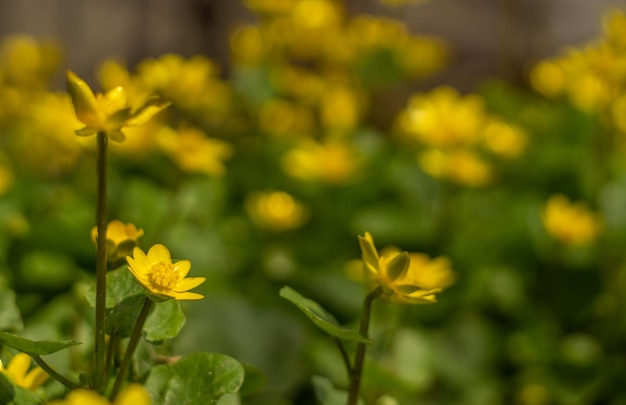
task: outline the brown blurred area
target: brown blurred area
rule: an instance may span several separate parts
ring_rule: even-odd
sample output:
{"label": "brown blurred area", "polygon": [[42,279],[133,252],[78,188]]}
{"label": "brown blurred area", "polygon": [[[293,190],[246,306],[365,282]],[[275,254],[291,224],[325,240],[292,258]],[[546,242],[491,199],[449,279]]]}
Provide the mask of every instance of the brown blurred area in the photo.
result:
{"label": "brown blurred area", "polygon": [[[0,4],[0,37],[15,34],[29,34],[41,39],[58,39],[65,49],[65,64],[82,76],[89,77],[103,60],[111,57],[121,59],[131,66],[143,58],[154,57],[167,53],[177,53],[186,56],[201,53],[213,58],[227,72],[229,58],[228,35],[237,25],[256,20],[240,0],[2,0]],[[446,83],[467,91],[484,78],[501,77],[514,82],[522,82],[525,68],[533,60],[555,53],[564,46],[584,43],[598,34],[602,12],[613,7],[626,7],[626,0],[431,0],[425,3],[393,8],[386,7],[375,0],[344,0],[347,14],[367,13],[389,16],[405,22],[411,32],[438,36],[448,41],[452,51],[452,64],[430,84]]]}

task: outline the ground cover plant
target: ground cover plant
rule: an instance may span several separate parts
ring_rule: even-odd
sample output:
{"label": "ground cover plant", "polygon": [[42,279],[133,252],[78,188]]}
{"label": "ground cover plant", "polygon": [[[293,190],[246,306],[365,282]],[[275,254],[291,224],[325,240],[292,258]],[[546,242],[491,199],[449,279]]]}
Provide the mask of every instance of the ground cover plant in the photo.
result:
{"label": "ground cover plant", "polygon": [[[60,45],[18,35],[2,39],[0,55],[0,404],[207,404],[296,405],[489,404],[624,404],[626,250],[626,12],[607,11],[599,38],[529,65],[524,87],[493,79],[466,93],[444,84],[413,93],[389,119],[380,119],[386,93],[433,77],[454,59],[454,51],[441,39],[414,33],[389,17],[347,14],[340,3],[328,0],[248,0],[245,5],[259,16],[257,23],[239,27],[231,35],[232,67],[225,73],[207,56],[164,55],[129,66],[118,60],[103,60],[93,78],[63,68]],[[65,89],[51,84],[63,75]]]}

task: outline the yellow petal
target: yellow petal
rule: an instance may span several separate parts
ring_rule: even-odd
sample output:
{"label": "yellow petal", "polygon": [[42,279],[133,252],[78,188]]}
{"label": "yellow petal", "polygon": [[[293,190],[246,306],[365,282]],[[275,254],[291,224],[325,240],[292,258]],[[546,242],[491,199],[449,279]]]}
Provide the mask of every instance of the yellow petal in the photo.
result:
{"label": "yellow petal", "polygon": [[106,115],[108,117],[112,116],[115,113],[128,107],[128,103],[127,94],[124,88],[120,86],[118,86],[109,91],[104,95],[100,101],[102,103],[101,107],[103,108]]}
{"label": "yellow petal", "polygon": [[150,396],[146,390],[142,385],[133,383],[129,385],[121,392],[119,396],[114,403],[114,405],[151,405],[152,401]]}
{"label": "yellow petal", "polygon": [[180,293],[174,293],[171,297],[177,300],[199,300],[204,298],[204,296],[200,294],[189,292],[184,292]]}
{"label": "yellow petal", "polygon": [[151,263],[158,263],[162,262],[167,263],[171,263],[171,256],[169,251],[164,245],[160,244],[156,244],[149,249],[147,256]]}
{"label": "yellow petal", "polygon": [[152,264],[148,258],[140,248],[136,247],[133,250],[133,257],[127,257],[127,260],[134,273],[137,273],[143,278],[147,277],[147,275],[151,270]]}
{"label": "yellow petal", "polygon": [[370,233],[366,232],[364,236],[359,236],[359,242],[364,262],[373,269],[375,270],[375,274],[379,272],[379,256]]}
{"label": "yellow petal", "polygon": [[99,112],[98,105],[95,97],[89,86],[72,71],[68,71],[66,75],[67,89],[73,103],[76,115],[81,122],[89,127],[93,127],[98,128],[102,126],[103,122],[103,118]]}
{"label": "yellow petal", "polygon": [[177,262],[173,265],[177,268],[178,272],[178,275],[179,279],[183,279],[189,273],[191,266],[191,264],[189,260],[182,260]]}
{"label": "yellow petal", "polygon": [[153,104],[142,106],[134,112],[131,118],[127,121],[126,125],[131,126],[135,126],[143,124],[152,118],[161,111],[169,106],[172,103],[166,102],[165,103]]}
{"label": "yellow petal", "polygon": [[64,405],[110,405],[110,402],[95,392],[85,389],[76,389],[78,390],[71,391],[66,398]]}
{"label": "yellow petal", "polygon": [[174,289],[174,291],[179,292],[184,292],[194,288],[206,281],[206,277],[193,277],[191,278],[186,278],[179,281],[176,285]]}
{"label": "yellow petal", "polygon": [[6,370],[16,384],[22,386],[22,383],[25,378],[26,374],[31,363],[31,357],[23,353],[17,353],[10,362]]}
{"label": "yellow petal", "polygon": [[24,380],[24,387],[30,390],[34,390],[40,387],[47,380],[49,376],[42,368],[36,367],[27,374]]}

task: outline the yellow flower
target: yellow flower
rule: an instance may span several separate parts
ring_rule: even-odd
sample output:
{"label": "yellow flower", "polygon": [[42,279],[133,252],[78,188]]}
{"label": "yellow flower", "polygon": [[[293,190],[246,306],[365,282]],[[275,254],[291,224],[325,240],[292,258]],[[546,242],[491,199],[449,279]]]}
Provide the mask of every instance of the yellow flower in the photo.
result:
{"label": "yellow flower", "polygon": [[[107,231],[106,235],[107,239],[107,255],[109,261],[114,262],[124,258],[131,253],[132,249],[137,245],[137,239],[145,234],[144,233],[143,229],[138,229],[133,223],[125,224],[118,220],[112,220],[107,226]],[[97,243],[98,232],[97,227],[93,227],[91,231],[91,236],[94,243]]]}
{"label": "yellow flower", "polygon": [[49,376],[43,369],[36,367],[29,371],[31,359],[27,354],[21,353],[17,353],[10,362],[6,369],[0,360],[0,371],[9,377],[15,385],[19,386],[32,391],[38,388],[47,380]]}
{"label": "yellow flower", "polygon": [[134,383],[127,386],[118,396],[116,400],[112,403],[96,392],[85,389],[78,389],[70,392],[65,399],[51,402],[47,405],[152,405],[152,400],[149,394],[142,385]]}
{"label": "yellow flower", "polygon": [[474,187],[486,186],[492,180],[492,171],[490,166],[470,150],[463,149],[447,151],[431,148],[419,152],[418,161],[420,166],[424,171],[432,176],[439,178],[447,178],[463,185]]}
{"label": "yellow flower", "polygon": [[138,105],[133,107],[128,104],[126,90],[120,86],[112,89],[105,94],[99,93],[95,95],[87,84],[77,76],[74,72],[68,71],[66,76],[68,92],[72,100],[77,118],[86,126],[76,131],[76,135],[83,136],[93,135],[99,132],[105,132],[113,141],[122,142],[125,138],[121,127],[142,125],[163,109],[167,107],[170,103],[159,103],[155,97],[147,97]]}
{"label": "yellow flower", "polygon": [[341,184],[353,178],[359,167],[359,159],[351,145],[345,142],[332,141],[320,143],[313,140],[308,139],[303,141],[300,145],[287,153],[282,160],[282,165],[285,172],[293,177],[305,180],[322,180],[328,183],[337,184]]}
{"label": "yellow flower", "polygon": [[454,281],[454,275],[451,269],[448,259],[441,257],[431,261],[423,254],[400,252],[393,250],[380,255],[375,246],[371,234],[367,231],[364,236],[359,236],[359,240],[365,269],[367,274],[374,282],[382,287],[385,295],[397,298],[402,302],[411,303],[431,303],[436,302],[436,295]]}
{"label": "yellow flower", "polygon": [[225,172],[224,160],[228,158],[232,153],[232,149],[230,145],[220,140],[207,137],[202,131],[191,127],[184,127],[176,131],[168,127],[160,130],[158,134],[158,143],[161,148],[175,163],[182,171],[190,173],[202,173],[207,175],[222,176]]}
{"label": "yellow flower", "polygon": [[418,94],[411,99],[408,106],[401,114],[399,118],[399,125],[401,130],[408,137],[430,146],[441,148],[457,147],[474,143],[478,137],[486,119],[482,98],[472,94],[464,96],[459,94],[457,90],[450,87],[445,86],[433,90],[427,94]]}
{"label": "yellow flower", "polygon": [[253,220],[259,225],[276,230],[281,231],[295,228],[302,225],[308,219],[308,213],[305,207],[290,195],[281,191],[264,193],[253,193],[246,199],[246,209]]}
{"label": "yellow flower", "polygon": [[127,256],[130,271],[141,285],[146,289],[150,297],[156,301],[163,301],[168,299],[183,300],[198,300],[205,297],[201,295],[187,291],[201,285],[206,279],[202,277],[185,278],[191,268],[191,263],[187,260],[182,260],[172,264],[170,252],[165,246],[158,244],[151,247],[146,255],[140,248],[135,247],[133,251],[133,257]]}
{"label": "yellow flower", "polygon": [[554,237],[564,243],[572,245],[582,245],[590,242],[597,237],[601,230],[602,224],[599,215],[590,211],[586,204],[579,202],[575,203],[571,203],[568,198],[561,194],[557,194],[550,197],[546,204],[542,213],[542,218],[543,224],[547,232]]}

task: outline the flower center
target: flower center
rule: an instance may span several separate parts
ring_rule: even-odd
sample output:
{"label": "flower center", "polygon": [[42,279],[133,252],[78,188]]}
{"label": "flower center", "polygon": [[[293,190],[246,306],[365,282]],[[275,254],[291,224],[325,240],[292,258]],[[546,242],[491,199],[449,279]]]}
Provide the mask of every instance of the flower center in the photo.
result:
{"label": "flower center", "polygon": [[178,280],[178,268],[170,263],[160,262],[152,265],[152,271],[149,276],[150,280],[154,286],[161,289],[168,290],[172,289],[175,285]]}

